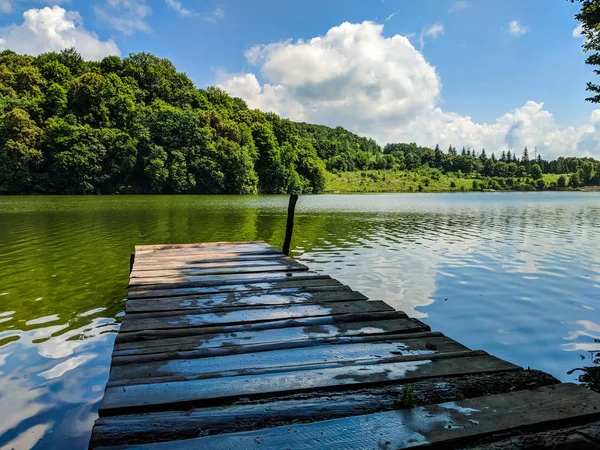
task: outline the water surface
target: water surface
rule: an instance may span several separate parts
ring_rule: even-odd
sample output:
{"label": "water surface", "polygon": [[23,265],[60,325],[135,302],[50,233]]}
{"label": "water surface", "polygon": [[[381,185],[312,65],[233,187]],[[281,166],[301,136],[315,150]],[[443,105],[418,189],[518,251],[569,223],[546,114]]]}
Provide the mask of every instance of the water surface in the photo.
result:
{"label": "water surface", "polygon": [[[564,381],[574,381],[577,375],[566,372],[589,362],[590,351],[600,350],[600,291],[600,236],[600,193],[541,193],[329,195],[301,197],[298,203],[292,254],[314,270],[324,271],[374,299],[382,299],[474,349],[482,349],[520,365],[544,370]],[[0,197],[0,448],[85,448],[108,375],[112,346],[124,306],[130,254],[136,244],[247,240],[264,240],[280,248],[285,232],[286,196],[116,196],[112,197]]]}

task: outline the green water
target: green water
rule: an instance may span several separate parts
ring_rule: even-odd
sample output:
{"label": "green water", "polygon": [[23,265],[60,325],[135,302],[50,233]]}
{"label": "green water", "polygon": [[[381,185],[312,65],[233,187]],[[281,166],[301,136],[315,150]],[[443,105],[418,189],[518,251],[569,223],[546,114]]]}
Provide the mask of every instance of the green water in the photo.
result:
{"label": "green water", "polygon": [[[328,273],[374,299],[383,300],[475,349],[482,349],[521,365],[546,370],[564,381],[576,379],[568,371],[585,363],[591,351],[600,349],[600,272],[598,261],[600,253],[600,193],[402,194],[300,197],[292,253],[314,270]],[[284,237],[287,199],[281,196],[242,197],[232,196],[116,196],[112,197],[0,197],[0,446],[23,448],[86,448],[106,380],[115,333],[123,310],[131,252],[136,244],[177,243],[244,240],[263,240],[280,247]]]}

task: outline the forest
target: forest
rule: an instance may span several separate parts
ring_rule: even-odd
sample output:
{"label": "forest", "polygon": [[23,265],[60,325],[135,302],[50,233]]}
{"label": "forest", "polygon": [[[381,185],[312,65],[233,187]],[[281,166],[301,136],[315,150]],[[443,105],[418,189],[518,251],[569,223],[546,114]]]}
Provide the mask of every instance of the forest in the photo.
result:
{"label": "forest", "polygon": [[[123,58],[110,56],[98,61],[85,61],[73,48],[32,57],[7,50],[0,53],[0,194],[221,193],[226,194],[285,193],[293,189],[301,193],[319,193],[325,191],[328,175],[361,171],[409,171],[423,173],[434,179],[448,175],[457,179],[473,179],[471,190],[496,189],[558,189],[600,184],[600,162],[591,158],[561,158],[551,161],[532,156],[526,147],[518,154],[508,151],[497,155],[464,147],[459,151],[451,145],[446,151],[402,143],[390,143],[382,147],[372,139],[359,136],[343,128],[292,122],[275,114],[250,109],[242,99],[232,97],[218,87],[198,88],[168,60],[146,53],[135,53]],[[543,174],[560,174],[556,181],[545,182]]]}

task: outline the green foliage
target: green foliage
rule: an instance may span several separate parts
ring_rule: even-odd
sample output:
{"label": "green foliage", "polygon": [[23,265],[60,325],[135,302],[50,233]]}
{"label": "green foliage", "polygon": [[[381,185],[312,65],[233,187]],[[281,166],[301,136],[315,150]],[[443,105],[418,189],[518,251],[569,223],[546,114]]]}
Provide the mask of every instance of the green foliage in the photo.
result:
{"label": "green foliage", "polygon": [[[585,38],[583,46],[584,51],[589,54],[585,62],[590,65],[595,66],[600,66],[600,0],[569,0],[573,3],[577,1],[581,4],[581,11],[574,17],[582,23],[583,31],[582,33]],[[585,99],[595,104],[600,102],[600,86],[589,81],[587,84],[587,90],[592,92],[592,96]],[[594,71],[597,76],[600,72],[596,69]]]}
{"label": "green foliage", "polygon": [[566,176],[564,175],[562,175],[558,178],[557,185],[560,188],[565,188],[567,185],[568,181]]}
{"label": "green foliage", "polygon": [[531,174],[533,178],[533,179],[538,180],[542,178],[543,174],[541,167],[540,168],[539,164],[533,164],[531,167]]}
{"label": "green foliage", "polygon": [[311,137],[305,130],[311,127],[280,118],[275,114],[249,110],[245,102],[218,88],[197,89],[186,75],[177,71],[171,62],[147,53],[132,54],[123,59],[115,56],[106,57],[100,63],[86,62],[73,48],[59,52],[44,53],[35,58],[6,51],[0,53],[0,193],[114,193],[119,192],[252,194],[257,192],[282,193],[294,188],[297,192],[318,193],[325,189],[326,168],[315,147],[322,148],[321,137],[330,132],[335,136],[347,133],[354,140],[369,141],[340,129],[320,128],[320,135]]}
{"label": "green foliage", "polygon": [[404,388],[402,392],[401,397],[397,405],[398,408],[408,408],[413,406],[414,402],[414,390],[409,386]]}

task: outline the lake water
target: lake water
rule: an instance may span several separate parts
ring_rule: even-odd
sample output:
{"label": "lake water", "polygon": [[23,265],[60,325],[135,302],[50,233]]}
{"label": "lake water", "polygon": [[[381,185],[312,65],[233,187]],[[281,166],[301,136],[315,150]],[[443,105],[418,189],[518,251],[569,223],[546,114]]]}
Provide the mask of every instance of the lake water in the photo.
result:
{"label": "lake water", "polygon": [[[374,299],[382,299],[474,349],[482,349],[517,364],[547,371],[563,381],[575,381],[577,374],[567,375],[569,370],[589,363],[590,351],[599,350],[600,326],[600,193],[541,193],[330,195],[300,197],[298,204],[292,254],[313,269],[327,273]],[[264,240],[280,248],[284,237],[287,197],[281,196],[118,196],[110,197],[0,197],[0,448],[86,448],[107,378],[113,342],[124,305],[129,267],[129,255],[135,244],[182,243],[211,241]]]}

